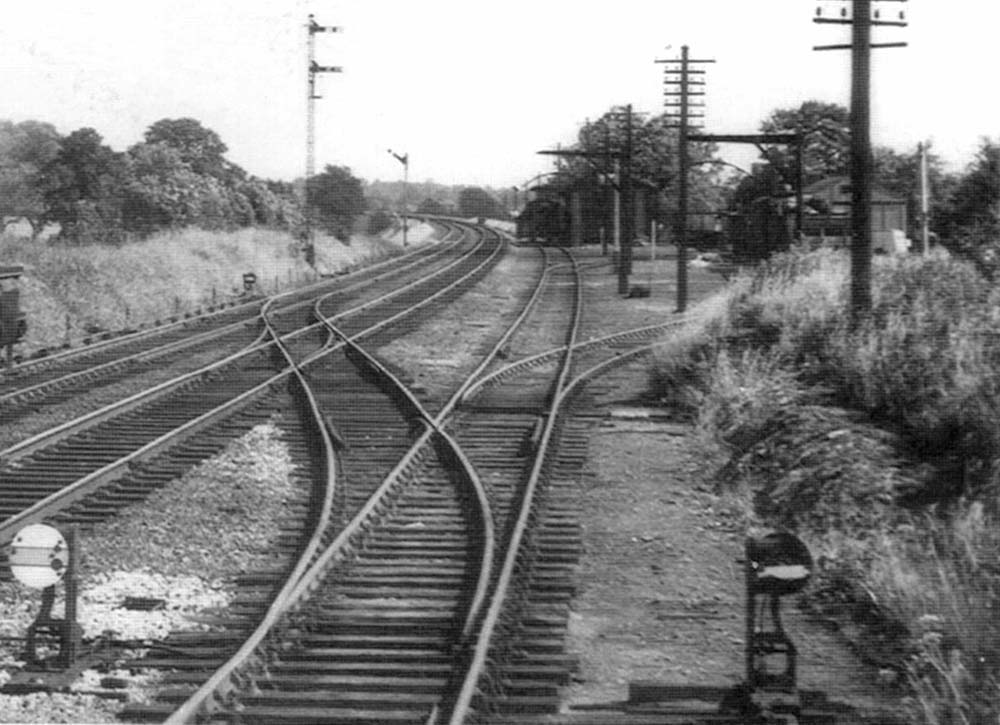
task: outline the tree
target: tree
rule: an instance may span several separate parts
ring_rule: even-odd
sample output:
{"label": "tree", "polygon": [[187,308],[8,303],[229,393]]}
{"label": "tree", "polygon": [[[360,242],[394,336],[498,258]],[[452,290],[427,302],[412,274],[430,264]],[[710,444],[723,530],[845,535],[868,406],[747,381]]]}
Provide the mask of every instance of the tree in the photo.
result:
{"label": "tree", "polygon": [[174,228],[196,223],[200,206],[198,198],[204,191],[204,177],[196,173],[183,158],[179,149],[161,141],[152,143],[140,143],[129,149],[128,154],[131,165],[130,179],[125,191],[124,212],[124,223],[129,230],[150,233],[162,228]]}
{"label": "tree", "polygon": [[146,233],[162,228],[195,225],[209,229],[229,228],[254,224],[289,227],[301,221],[296,211],[292,185],[249,177],[242,169],[224,158],[227,148],[216,133],[190,118],[159,120],[145,132],[145,141],[132,147],[128,153],[132,171],[132,182],[127,189],[124,221],[129,229]]}
{"label": "tree", "polygon": [[[874,176],[877,187],[906,200],[908,218],[915,222],[919,219],[920,205],[920,159],[919,148],[906,153],[900,153],[885,147],[875,147],[873,151],[874,163]],[[938,155],[927,152],[929,215],[932,228],[941,234],[950,212],[950,202],[957,180],[955,176],[945,172],[943,162]]]}
{"label": "tree", "polygon": [[368,216],[367,233],[370,235],[376,235],[392,226],[392,216],[386,209],[376,209]]}
{"label": "tree", "polygon": [[287,228],[300,221],[299,215],[295,213],[296,202],[291,184],[283,182],[273,182],[255,177],[251,177],[237,187],[237,191],[244,196],[252,209],[254,217],[253,222],[260,225]]}
{"label": "tree", "polygon": [[987,279],[994,281],[1000,278],[1000,143],[984,137],[975,158],[961,177],[951,179],[951,192],[940,213],[940,242],[952,253],[970,260]]}
{"label": "tree", "polygon": [[[676,188],[678,138],[676,129],[672,127],[675,122],[663,114],[646,119],[633,113],[631,135],[631,173],[634,178],[653,184],[662,191]],[[596,155],[588,159],[570,157],[559,163],[566,177],[578,180],[593,177],[597,172],[610,173],[613,160],[599,156],[604,152],[621,153],[626,149],[629,131],[626,110],[621,107],[613,107],[596,121],[586,123],[578,135],[578,142],[572,149]],[[715,176],[715,171],[708,163],[714,156],[716,149],[714,144],[690,143],[688,150],[693,180],[703,176]]]}
{"label": "tree", "polygon": [[203,126],[200,122],[192,118],[163,119],[152,124],[145,133],[144,139],[147,144],[163,143],[179,152],[181,160],[188,164],[195,173],[212,176],[228,183],[243,179],[247,176],[241,168],[225,159],[224,155],[228,149],[216,132]]}
{"label": "tree", "polygon": [[952,195],[947,223],[949,228],[954,230],[961,227],[976,227],[1000,232],[1000,143],[983,137],[975,158],[968,168],[966,174],[960,178]]}
{"label": "tree", "polygon": [[424,214],[441,215],[445,215],[449,213],[448,208],[442,203],[436,199],[432,198],[425,198],[419,205],[417,209],[417,213]]}
{"label": "tree", "polygon": [[329,230],[342,240],[348,240],[354,219],[365,211],[367,206],[363,193],[361,181],[352,175],[350,169],[346,167],[327,165],[323,172],[308,179],[307,196],[310,213],[319,221],[320,225]]}
{"label": "tree", "polygon": [[436,183],[431,180],[418,181],[412,180],[405,184],[402,180],[394,181],[382,181],[377,179],[364,184],[366,198],[374,205],[379,205],[387,208],[401,210],[404,197],[411,202],[420,199],[432,199],[442,203],[449,213],[453,213],[457,206],[457,197],[463,187],[459,186],[449,186]]}
{"label": "tree", "polygon": [[9,121],[0,121],[0,216],[24,218],[30,223],[33,233],[37,233],[41,219],[45,212],[44,194],[41,185],[41,170],[55,158],[60,149],[60,136],[52,125],[35,121],[27,121],[16,124]]}
{"label": "tree", "polygon": [[[583,126],[578,135],[578,141],[570,150],[587,152],[587,157],[571,156],[560,159],[557,167],[560,172],[549,184],[556,192],[573,189],[583,197],[583,228],[596,234],[610,208],[608,181],[613,170],[613,158],[603,153],[622,154],[626,149],[631,134],[631,153],[630,174],[635,188],[651,187],[657,190],[657,201],[650,212],[661,221],[672,222],[669,214],[661,213],[659,209],[673,210],[678,208],[678,131],[674,127],[675,121],[664,114],[648,117],[632,113],[630,133],[626,108],[613,107],[598,119]],[[719,169],[715,164],[716,148],[715,144],[691,142],[688,146],[689,167],[688,180],[689,210],[697,211],[721,210],[724,203],[724,190]],[[636,234],[643,234],[645,229],[635,229]]]}
{"label": "tree", "polygon": [[475,217],[485,217],[496,218],[503,215],[501,206],[490,194],[480,187],[466,187],[459,193],[458,202],[459,215],[466,218]]}
{"label": "tree", "polygon": [[44,221],[56,221],[62,226],[61,236],[84,242],[100,241],[117,243],[123,240],[122,209],[123,190],[128,183],[129,170],[123,156],[102,143],[102,137],[93,128],[80,128],[62,139],[57,155],[41,171],[41,184],[44,189],[45,208]]}
{"label": "tree", "polygon": [[[850,115],[848,109],[840,105],[810,99],[796,108],[774,110],[761,125],[760,130],[765,133],[796,132],[804,135],[803,166],[803,178],[806,185],[831,176],[847,175],[850,167]],[[767,146],[764,155],[787,179],[794,179],[793,148],[781,146]]]}

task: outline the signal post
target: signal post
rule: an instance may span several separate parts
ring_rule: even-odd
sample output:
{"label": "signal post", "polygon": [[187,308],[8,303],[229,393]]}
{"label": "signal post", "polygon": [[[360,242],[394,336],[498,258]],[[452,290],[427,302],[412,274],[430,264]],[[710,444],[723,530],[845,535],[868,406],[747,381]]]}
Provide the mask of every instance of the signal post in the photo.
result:
{"label": "signal post", "polygon": [[304,242],[306,261],[311,267],[315,262],[315,252],[312,219],[309,198],[309,181],[315,173],[315,101],[322,98],[316,94],[316,75],[323,73],[341,73],[343,68],[336,66],[320,66],[315,59],[315,34],[320,33],[341,33],[341,28],[337,26],[321,26],[315,21],[314,16],[309,14],[307,26],[307,70],[308,76],[307,95],[306,168],[303,188]]}

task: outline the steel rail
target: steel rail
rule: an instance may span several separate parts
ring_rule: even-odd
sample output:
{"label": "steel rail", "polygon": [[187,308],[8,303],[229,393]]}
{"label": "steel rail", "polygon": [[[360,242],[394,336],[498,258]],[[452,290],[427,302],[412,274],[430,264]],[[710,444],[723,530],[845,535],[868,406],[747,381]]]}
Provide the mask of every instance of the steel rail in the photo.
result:
{"label": "steel rail", "polygon": [[[135,342],[147,336],[161,335],[175,327],[193,324],[220,313],[230,314],[242,307],[263,306],[287,298],[312,294],[315,290],[351,282],[345,286],[332,290],[330,294],[341,294],[366,284],[381,280],[390,274],[404,272],[413,265],[400,266],[400,262],[419,257],[414,263],[424,263],[449,250],[455,245],[445,246],[447,238],[455,231],[452,224],[431,254],[424,248],[368,266],[354,272],[335,278],[326,278],[320,281],[249,303],[142,332],[108,341],[123,344]],[[0,407],[10,400],[22,399],[41,392],[63,388],[77,381],[92,378],[114,368],[151,360],[239,330],[254,323],[258,317],[251,317],[160,346],[147,349],[23,388],[16,388],[0,395]],[[91,356],[100,353],[96,346],[90,346],[82,350],[69,351],[58,356]],[[310,300],[289,304],[283,311],[290,312],[302,305],[311,304]],[[50,356],[38,362],[40,370],[44,370],[57,356]],[[372,277],[371,273],[387,267],[397,267],[389,271]],[[25,363],[15,369],[22,372]],[[355,283],[357,277],[363,278]]]}
{"label": "steel rail", "polygon": [[465,636],[473,625],[479,609],[485,599],[496,541],[492,513],[485,487],[475,469],[456,441],[442,429],[443,415],[433,416],[398,378],[376,359],[352,340],[347,339],[331,324],[331,328],[366,365],[391,384],[393,388],[407,400],[407,404],[445,447],[446,454],[456,462],[470,487],[479,508],[476,512],[480,518],[482,529],[481,567],[476,589],[462,631]]}
{"label": "steel rail", "polygon": [[143,404],[152,402],[182,386],[251,355],[268,349],[272,344],[263,342],[267,333],[263,330],[254,342],[243,349],[209,365],[182,375],[78,417],[49,429],[0,451],[0,464],[8,463],[25,457],[43,448],[99,423],[135,409]]}
{"label": "steel rail", "polygon": [[[676,343],[674,339],[661,339],[617,354],[590,367],[567,381],[568,376],[560,375],[561,382],[553,399],[538,447],[539,452],[534,464],[514,534],[509,545],[502,575],[495,589],[490,609],[484,622],[476,648],[476,655],[452,713],[449,725],[460,725],[465,721],[486,665],[492,633],[499,622],[508,588],[513,579],[513,572],[517,562],[520,547],[531,510],[531,497],[544,468],[545,460],[550,454],[550,443],[558,419],[563,413],[566,401],[577,392],[580,386],[610,369],[627,363],[658,348]],[[505,369],[518,367],[539,357],[550,357],[561,352],[567,355],[635,333],[665,332],[699,318],[694,314],[667,324],[639,328],[580,343],[573,344],[513,363]],[[561,372],[568,373],[571,363],[568,359]],[[481,391],[482,387],[478,386],[473,393]]]}
{"label": "steel rail", "polygon": [[[446,275],[455,268],[460,266],[474,254],[478,252],[486,242],[486,238],[481,238],[478,244],[462,257],[434,272],[433,276],[415,280],[386,294],[350,309],[329,317],[322,315],[321,306],[333,293],[322,297],[314,303],[314,316],[318,319],[313,324],[288,334],[284,338],[308,334],[323,326],[330,334],[330,339],[337,337],[328,324],[360,313],[370,308],[404,294],[426,283],[431,279]],[[359,339],[377,331],[406,317],[415,311],[423,308],[480,272],[489,265],[503,249],[498,246],[491,255],[472,271],[430,296],[412,305],[406,309],[356,334],[352,339]],[[328,346],[314,352],[302,360],[303,365],[327,354],[333,350]],[[342,337],[345,341],[350,338]]]}
{"label": "steel rail", "polygon": [[548,453],[561,403],[560,392],[565,385],[571,369],[574,343],[581,323],[583,300],[583,286],[579,276],[579,268],[574,258],[573,263],[577,281],[575,304],[562,364],[555,383],[553,401],[546,416],[535,458],[521,500],[517,519],[510,537],[498,579],[494,587],[490,603],[479,629],[473,648],[473,655],[448,721],[450,725],[460,725],[464,720],[476,691],[479,679],[484,671],[491,641],[501,616],[507,593],[514,579],[514,571],[521,543],[528,528],[531,510]]}
{"label": "steel rail", "polygon": [[[456,443],[444,440],[445,433],[440,427],[457,403],[464,398],[462,388],[452,397],[445,409],[433,419],[408,390],[354,341],[368,334],[360,333],[350,338],[337,329],[334,333],[354,350],[354,356],[364,364],[381,371],[407,401],[406,405],[420,417],[426,429],[419,439],[346,528],[295,585],[284,606],[284,611],[271,618],[270,628],[275,627],[281,617],[297,610],[318,587],[325,573],[344,556],[338,549],[345,549],[355,535],[364,529],[364,524],[375,511],[384,510],[386,496],[399,484],[406,464],[413,461],[435,440],[445,443],[448,449],[464,458],[464,454]],[[531,509],[534,493],[533,487],[541,477],[546,457],[551,451],[551,439],[566,396],[577,383],[577,379],[568,382],[574,353],[588,344],[575,342],[579,326],[582,306],[582,285],[577,284],[574,322],[567,345],[559,349],[565,357],[556,385],[557,394],[550,409],[538,455],[533,466],[528,489],[524,494],[517,524],[505,562],[505,566],[493,596],[490,611],[486,613],[484,625],[488,624],[494,608],[497,613],[492,624],[494,628],[501,611],[510,577],[504,583],[504,573],[512,573]],[[234,690],[235,685],[232,681],[238,670],[251,662],[260,660],[253,655],[267,635],[266,631],[261,634],[258,645],[251,646],[249,641],[245,642],[240,651],[226,666],[230,670],[223,675],[220,670],[213,675],[214,687],[204,686],[211,690],[197,706],[183,712],[179,709],[167,722],[189,722],[209,700],[221,700]],[[490,568],[484,565],[492,558],[484,555],[481,564],[481,572],[477,584],[477,592],[466,614],[461,640],[465,640],[473,631],[485,598],[484,580],[488,580]],[[513,333],[514,327],[508,330],[489,356],[467,380],[463,387],[469,386],[489,363],[491,358]],[[472,672],[476,659],[485,659],[489,649],[489,635],[483,640],[482,629],[476,643]],[[480,481],[478,491],[480,517],[489,513],[489,501]],[[534,304],[542,287],[541,281],[515,325],[521,323]],[[466,677],[465,683],[473,683],[464,706],[468,708],[478,677]],[[464,469],[472,473],[473,478],[467,479],[474,485],[478,479],[471,464],[466,460],[460,463]],[[616,363],[635,353],[629,351],[601,364]],[[435,708],[428,722],[436,722],[440,712]],[[647,347],[653,348],[669,341],[661,341]],[[332,318],[325,318],[332,329]],[[547,278],[548,266],[541,280]],[[623,336],[632,330],[616,335]],[[317,578],[306,581],[315,574]],[[672,321],[675,327],[680,321]],[[457,706],[452,721],[458,712]]]}
{"label": "steel rail", "polygon": [[[123,475],[133,463],[152,457],[262,395],[291,374],[293,368],[288,368],[221,405],[187,422],[116,461],[87,475],[70,485],[42,499],[23,511],[0,523],[0,544],[9,540],[20,526],[41,521]],[[87,426],[134,408],[153,399],[149,390],[136,395],[23,442],[0,453],[0,460],[8,461],[23,457],[40,447],[43,442],[50,444]],[[201,375],[212,371],[243,356],[266,350],[274,345],[273,341],[260,343],[223,361],[152,388],[157,398]],[[442,276],[460,260],[437,271],[434,276]],[[395,290],[381,297],[388,300],[401,293]],[[257,340],[262,341],[269,333],[265,328]],[[283,337],[288,338],[303,332],[297,331]],[[327,353],[330,349],[316,353],[314,357]],[[367,302],[362,308],[372,307],[372,302]],[[467,256],[480,248],[478,244]]]}
{"label": "steel rail", "polygon": [[[266,329],[260,333],[255,341],[240,351],[197,370],[182,375],[54,427],[0,451],[0,463],[14,461],[93,425],[134,409],[143,404],[151,402],[183,385],[233,363],[244,357],[269,349],[274,343],[265,341],[268,335]],[[462,263],[463,257],[438,270],[429,277],[422,278],[341,313],[335,317],[339,319],[356,314],[389,300],[431,279],[445,274],[458,264]],[[286,334],[284,338],[289,339],[308,334],[323,325],[321,321]],[[479,247],[477,246],[467,254],[473,254]],[[326,297],[339,292],[333,290]]]}
{"label": "steel rail", "polygon": [[531,296],[515,320],[494,347],[490,354],[486,356],[464,383],[451,397],[442,410],[442,416],[446,411],[449,415],[455,408],[470,397],[468,391],[476,387],[480,376],[493,361],[498,351],[506,345],[528,318],[540,299],[551,270],[547,263],[548,255],[548,248],[541,248],[543,252],[543,271]]}
{"label": "steel rail", "polygon": [[288,362],[293,378],[305,397],[311,420],[317,431],[322,442],[324,467],[326,471],[326,478],[322,487],[322,501],[316,522],[313,527],[314,534],[310,538],[299,557],[296,564],[288,578],[292,580],[300,577],[320,546],[320,538],[315,532],[323,532],[329,524],[332,515],[334,496],[336,492],[336,460],[332,435],[325,423],[324,417],[318,401],[299,365],[295,361],[280,335],[274,328],[267,316],[267,310],[265,305],[264,316],[265,324],[282,354]]}
{"label": "steel rail", "polygon": [[[273,602],[258,627],[231,658],[165,722],[175,724],[193,721],[199,714],[211,710],[214,704],[227,697],[235,687],[233,680],[241,669],[253,661],[254,654],[281,619],[297,610],[320,585],[329,569],[343,558],[347,546],[376,511],[384,510],[389,494],[400,485],[403,474],[413,468],[419,455],[435,439],[444,444],[448,453],[459,465],[473,491],[483,532],[480,571],[459,638],[459,648],[464,648],[474,630],[487,597],[495,555],[496,539],[489,496],[474,467],[460,447],[443,429],[443,425],[461,398],[462,388],[470,384],[482,371],[526,318],[537,301],[547,276],[547,268],[540,277],[535,289],[517,318],[481,363],[439,413],[433,417],[402,382],[355,342],[362,334],[349,337],[332,323],[334,318],[324,318],[320,310],[321,300],[316,303],[316,315],[322,319],[334,335],[343,340],[363,363],[378,371],[407,401],[407,406],[417,413],[424,427],[424,432],[350,522],[297,582],[293,590]],[[429,721],[437,721],[436,707]],[[316,355],[307,362],[318,359]]]}
{"label": "steel rail", "polygon": [[288,579],[279,596],[274,599],[261,621],[232,657],[225,663],[165,721],[165,725],[179,725],[196,721],[200,714],[209,713],[236,688],[235,677],[240,669],[252,661],[257,650],[282,617],[297,610],[321,584],[323,574],[337,562],[336,556],[344,551],[351,539],[361,532],[368,520],[378,509],[390,490],[401,484],[403,476],[414,468],[419,461],[419,456],[427,447],[433,435],[429,427],[422,434],[357,514],[298,579]]}
{"label": "steel rail", "polygon": [[266,381],[242,393],[223,404],[187,422],[116,461],[88,474],[82,478],[42,499],[23,511],[0,522],[0,546],[9,543],[20,526],[40,522],[73,503],[82,499],[125,474],[133,464],[146,460],[164,451],[242,406],[262,395],[290,374],[290,369],[278,373]]}
{"label": "steel rail", "polygon": [[580,373],[570,381],[563,396],[567,397],[574,393],[579,386],[588,382],[600,375],[615,367],[626,364],[634,359],[650,353],[658,348],[677,343],[674,339],[664,339],[656,342],[631,349],[616,356],[600,362]]}
{"label": "steel rail", "polygon": [[[509,363],[479,380],[465,392],[461,402],[469,401],[487,387],[497,384],[506,378],[517,374],[525,369],[546,363],[566,352],[566,346],[560,346]],[[699,319],[695,313],[689,313],[685,317],[654,325],[634,328],[575,343],[574,350],[578,352],[584,352],[594,348],[626,341],[631,338],[641,338],[656,334],[661,334]]]}
{"label": "steel rail", "polygon": [[88,344],[78,348],[65,350],[40,358],[23,361],[4,371],[0,371],[0,382],[12,377],[11,372],[20,374],[29,373],[36,369],[41,370],[65,359],[88,356],[100,352],[104,349],[139,341],[145,338],[159,336],[178,328],[204,321],[223,314],[230,314],[244,307],[262,306],[266,298],[254,298],[253,300],[228,306],[206,314],[186,318],[160,325]]}
{"label": "steel rail", "polygon": [[0,395],[0,407],[10,401],[27,398],[37,394],[61,389],[74,382],[97,377],[112,370],[129,364],[150,361],[223,336],[254,324],[256,320],[248,318],[217,329],[204,331],[193,336],[174,341],[165,345],[136,353],[132,355],[107,361],[91,367],[48,380],[23,388],[19,388]]}
{"label": "steel rail", "polygon": [[[325,317],[322,322],[352,351],[355,358],[373,370],[401,396],[420,419],[425,431],[362,508],[305,572],[288,579],[285,586],[272,602],[262,620],[233,656],[225,663],[167,719],[166,724],[193,722],[202,712],[209,712],[235,689],[234,676],[251,661],[258,649],[282,617],[296,610],[320,585],[330,568],[341,559],[352,538],[359,533],[372,515],[386,505],[385,500],[424,450],[436,439],[443,443],[461,466],[466,480],[473,490],[483,531],[481,567],[485,567],[486,574],[479,577],[479,584],[462,632],[468,630],[485,595],[495,543],[491,514],[485,489],[467,458],[450,437],[444,435],[432,416],[400,380]],[[318,529],[310,541],[318,545],[322,532]],[[299,366],[316,361],[319,357],[314,357]],[[465,277],[453,284],[461,284]]]}
{"label": "steel rail", "polygon": [[[385,303],[435,279],[446,275],[455,268],[463,264],[481,249],[486,240],[481,238],[477,244],[461,256],[443,267],[434,270],[428,276],[414,280],[375,298],[369,300],[329,318],[331,320],[338,320],[359,314],[371,308]],[[318,329],[329,329],[324,326],[324,318],[318,306],[333,296],[342,292],[342,290],[332,290],[317,301],[313,301],[314,308],[313,312],[316,322],[284,335],[282,339],[289,339],[310,334]],[[393,321],[406,316],[410,310],[419,309],[422,303],[401,314],[393,317]],[[312,354],[313,356],[325,354],[325,349],[321,349]],[[378,281],[384,276],[378,276],[365,282]],[[302,363],[310,361],[308,356]],[[452,247],[443,251],[449,251]]]}

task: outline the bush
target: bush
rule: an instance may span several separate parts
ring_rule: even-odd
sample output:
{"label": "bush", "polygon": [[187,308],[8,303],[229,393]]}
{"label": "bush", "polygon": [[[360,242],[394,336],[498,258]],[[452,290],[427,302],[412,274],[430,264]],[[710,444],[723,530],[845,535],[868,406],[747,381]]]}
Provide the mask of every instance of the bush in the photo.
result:
{"label": "bush", "polygon": [[392,215],[382,209],[378,209],[368,214],[367,229],[367,234],[376,235],[388,229],[392,226]]}
{"label": "bush", "polygon": [[[725,345],[732,350],[764,348],[772,352],[805,385],[826,391],[830,403],[867,413],[873,422],[901,432],[907,445],[923,458],[941,457],[947,481],[937,482],[927,495],[939,498],[960,494],[968,487],[979,487],[990,481],[992,462],[1000,453],[1000,295],[967,263],[942,257],[880,259],[873,276],[873,312],[862,328],[853,330],[845,314],[849,273],[846,256],[823,250],[817,252],[781,255],[738,282],[729,309],[731,331]],[[951,471],[961,464],[963,481],[956,485]]]}

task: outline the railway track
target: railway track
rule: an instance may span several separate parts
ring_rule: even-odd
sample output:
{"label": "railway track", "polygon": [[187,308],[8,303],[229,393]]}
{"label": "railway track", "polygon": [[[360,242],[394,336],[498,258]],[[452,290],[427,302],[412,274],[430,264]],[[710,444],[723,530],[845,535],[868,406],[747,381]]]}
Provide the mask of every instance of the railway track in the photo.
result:
{"label": "railway track", "polygon": [[[351,341],[344,353],[370,388],[344,378],[346,366],[312,360],[301,367],[323,410],[336,411],[345,407],[335,392],[355,398],[354,414],[336,420],[324,412],[324,427],[339,439],[338,466],[346,511],[364,501],[354,517],[286,597],[278,594],[270,620],[266,617],[256,643],[249,640],[245,653],[208,683],[206,693],[177,711],[172,720],[183,721],[210,704],[250,721],[278,721],[282,716],[293,721],[352,722],[423,721],[446,705],[445,694],[453,689],[456,650],[461,661],[491,580],[486,572],[493,564],[494,520],[484,488],[461,449],[440,426],[463,393],[460,387],[437,414],[430,413],[379,361]],[[355,495],[378,477],[372,475],[373,450],[389,453],[384,462],[396,457],[391,441],[407,440],[406,432],[417,440],[370,497]],[[256,661],[266,660],[267,682],[257,679],[255,689],[246,692],[234,682],[255,668],[246,661],[254,651]],[[128,711],[130,717],[158,718],[173,709],[178,692],[171,692],[154,708]],[[519,323],[538,302],[537,293],[526,302]],[[493,354],[509,342],[511,331],[495,340]],[[415,678],[414,661],[428,662],[428,669]],[[396,407],[396,430],[390,430],[388,407]],[[268,631],[281,640],[261,647]],[[491,355],[473,371],[470,380],[481,374]],[[340,340],[353,335],[331,324]]]}
{"label": "railway track", "polygon": [[[536,522],[517,553],[518,578],[508,596],[490,655],[490,668],[479,676],[478,689],[469,711],[451,722],[487,722],[496,725],[744,725],[796,722],[800,725],[831,725],[862,722],[849,706],[827,700],[823,692],[800,690],[802,709],[794,719],[770,719],[737,710],[732,687],[716,685],[652,685],[632,691],[628,700],[566,710],[559,702],[558,686],[568,684],[574,663],[563,649],[570,597],[575,588],[574,564],[578,556],[576,493],[591,427],[604,417],[594,413],[619,401],[622,389],[628,389],[636,373],[647,370],[650,357],[672,341],[667,337],[632,346],[624,352],[608,345],[601,354],[589,343],[580,344],[590,354],[577,360],[576,372],[563,389],[557,431],[559,442],[532,512]],[[647,336],[646,327],[609,337]],[[730,708],[719,708],[727,700]]]}
{"label": "railway track", "polygon": [[11,425],[21,418],[77,400],[93,408],[94,402],[86,397],[91,391],[112,389],[121,381],[149,373],[151,367],[176,369],[179,362],[193,361],[190,369],[197,369],[199,357],[212,352],[217,359],[253,343],[258,334],[260,311],[265,303],[271,305],[273,313],[296,318],[303,309],[308,310],[317,294],[327,294],[346,306],[363,298],[377,288],[373,283],[385,284],[395,279],[429,273],[440,258],[450,252],[459,239],[458,230],[454,225],[442,226],[442,240],[434,247],[415,251],[337,278],[321,280],[313,284],[265,299],[254,299],[232,308],[186,319],[177,320],[164,326],[102,341],[77,351],[70,351],[20,365],[8,371],[0,371],[0,411]]}
{"label": "railway track", "polygon": [[[638,692],[632,701],[565,712],[561,705],[558,688],[568,684],[575,664],[565,647],[570,603],[576,587],[576,565],[581,553],[579,512],[576,501],[577,484],[584,471],[590,428],[604,416],[603,410],[619,396],[638,366],[645,371],[650,354],[671,343],[670,334],[691,319],[688,315],[665,324],[625,331],[537,353],[499,369],[466,391],[460,416],[454,422],[459,438],[486,482],[504,476],[503,458],[490,443],[500,432],[489,428],[499,423],[519,429],[524,436],[521,453],[527,448],[540,450],[519,507],[519,513],[489,610],[484,617],[476,658],[468,670],[449,723],[480,722],[507,724],[620,725],[713,723],[719,725],[776,722],[731,708],[722,710],[719,703],[735,694],[723,686],[662,687]],[[561,382],[532,428],[529,418],[497,420],[495,415],[505,407],[519,415],[529,411],[520,382],[523,371],[549,368],[556,358],[567,362]],[[856,721],[850,707],[828,702],[821,692],[801,692],[803,708],[794,722],[831,724]]]}
{"label": "railway track", "polygon": [[[566,683],[574,664],[564,651],[563,638],[580,542],[572,489],[586,455],[588,416],[566,413],[569,391],[581,383],[571,378],[581,299],[574,266],[551,267],[545,284],[529,305],[533,315],[497,342],[493,353],[434,417],[402,384],[361,348],[350,345],[358,370],[381,371],[381,386],[408,413],[411,435],[421,422],[426,428],[410,451],[282,602],[280,594],[254,639],[172,715],[170,722],[186,722],[198,717],[246,722],[463,722],[468,719],[522,722],[524,717],[558,711],[558,687]],[[501,349],[550,350],[553,335],[563,340],[561,363],[547,371],[534,364],[509,366],[526,371],[529,381],[502,373],[491,377],[510,381],[470,390]],[[606,365],[628,359],[616,347],[653,334],[643,329],[579,346],[602,350]],[[182,692],[173,692],[155,710],[131,710],[130,715],[163,716],[174,707]],[[373,415],[372,421],[383,431],[385,417]],[[373,401],[359,406],[374,411]]]}
{"label": "railway track", "polygon": [[[174,458],[188,464],[217,450],[220,436],[206,436],[206,432],[220,425],[238,410],[254,406],[265,412],[292,369],[274,370],[275,344],[262,340],[250,350],[63,425],[0,452],[0,487],[3,491],[5,508],[0,509],[0,541],[9,540],[13,531],[27,523],[51,517],[86,500],[103,489],[107,492],[85,504],[106,513],[112,507],[111,499],[127,503],[144,489],[130,473],[145,468],[164,468],[163,461],[151,462],[186,441]],[[431,275],[424,264],[418,271],[420,287],[449,284],[456,268],[470,263],[461,257]],[[369,293],[355,308],[377,316],[380,303],[391,306],[398,291],[383,292],[379,298]],[[109,485],[132,492],[119,498]],[[306,337],[306,333],[296,331],[287,337]],[[148,477],[149,485],[163,476]],[[471,247],[480,250],[484,245],[480,241]],[[348,318],[353,310],[340,313]],[[475,251],[471,256],[483,263]]]}
{"label": "railway track", "polygon": [[[567,723],[745,722],[716,711],[627,709],[559,714],[559,692],[574,668],[563,644],[581,541],[574,489],[586,459],[587,436],[601,401],[617,389],[616,371],[650,353],[680,321],[580,341],[583,290],[579,265],[568,257],[546,262],[544,274],[519,315],[445,401],[411,388],[411,370],[392,369],[372,354],[394,336],[414,331],[433,306],[455,298],[457,287],[429,294],[418,285],[400,290],[377,314],[366,303],[348,315],[329,297],[320,299],[308,316],[322,323],[299,333],[305,320],[269,318],[270,355],[282,357],[294,399],[307,416],[281,409],[288,440],[305,470],[283,545],[288,567],[242,578],[242,596],[210,634],[176,633],[132,665],[167,670],[166,687],[152,704],[130,706],[124,715],[131,720],[353,723],[563,722]],[[485,274],[484,259],[453,269],[453,276],[468,284]],[[822,712],[802,722],[837,722]]]}

